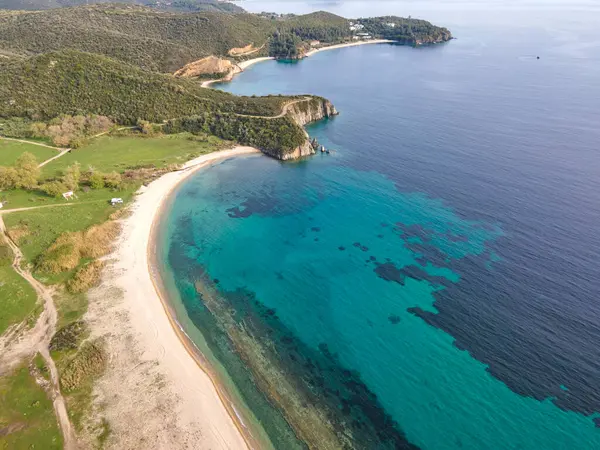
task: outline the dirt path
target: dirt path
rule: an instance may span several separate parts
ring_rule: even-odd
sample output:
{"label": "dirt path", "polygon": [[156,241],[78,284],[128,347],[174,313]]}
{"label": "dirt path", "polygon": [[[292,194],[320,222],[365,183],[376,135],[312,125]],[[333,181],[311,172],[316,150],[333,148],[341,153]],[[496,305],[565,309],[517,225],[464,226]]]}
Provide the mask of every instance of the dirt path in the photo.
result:
{"label": "dirt path", "polygon": [[39,164],[38,167],[40,167],[40,168],[44,166],[52,161],[61,157],[65,154],[71,151],[70,147],[66,149],[62,149],[59,154]]}
{"label": "dirt path", "polygon": [[20,139],[12,138],[1,136],[0,135],[0,139],[24,143],[34,145],[40,146],[53,149],[58,151],[62,151],[64,149],[45,144],[26,140]]}
{"label": "dirt path", "polygon": [[121,131],[127,129],[134,129],[138,127],[136,126],[124,126],[126,127],[121,127],[116,129],[112,129],[99,133],[90,137],[93,139],[110,133],[114,131]]}
{"label": "dirt path", "polygon": [[65,399],[61,394],[58,371],[54,362],[49,353],[49,344],[56,330],[58,315],[53,300],[51,292],[32,276],[30,272],[22,267],[23,255],[16,243],[12,241],[8,235],[1,214],[0,217],[0,231],[14,254],[13,269],[33,287],[42,302],[44,309],[33,328],[18,336],[11,333],[6,343],[4,336],[0,338],[0,375],[19,364],[24,358],[39,352],[44,359],[50,375],[50,385],[49,392],[64,440],[64,449],[71,450],[76,448],[73,430],[67,412]]}
{"label": "dirt path", "polygon": [[[69,148],[62,148],[56,147],[41,143],[39,143],[21,139],[11,138],[0,136],[0,139],[8,140],[18,142],[40,146],[53,149],[59,152],[59,154],[49,159],[44,161],[37,166],[40,168],[70,152],[73,149]],[[132,129],[137,127],[131,126],[126,127],[122,127],[115,130],[109,130],[90,137],[93,139],[105,135],[113,131],[120,131],[126,129]]]}
{"label": "dirt path", "polygon": [[54,160],[62,156],[71,150],[70,148],[60,148],[41,143],[35,142],[30,141],[21,139],[11,138],[0,136],[0,139],[23,143],[28,144],[35,145],[43,147],[50,148],[59,152],[59,154],[39,164],[38,167],[42,167]]}
{"label": "dirt path", "polygon": [[56,207],[62,207],[85,204],[107,202],[106,200],[89,200],[91,201],[80,202],[72,201],[65,203],[61,203],[46,205],[10,209],[0,210],[0,220],[2,215],[8,214],[10,213],[26,211],[38,209],[42,209]]}
{"label": "dirt path", "polygon": [[304,97],[304,98],[291,101],[284,104],[282,108],[282,112],[275,116],[261,116],[242,114],[236,113],[237,116],[244,117],[260,118],[265,119],[272,120],[284,117],[288,113],[290,108],[294,105],[301,102],[310,101],[313,97]]}

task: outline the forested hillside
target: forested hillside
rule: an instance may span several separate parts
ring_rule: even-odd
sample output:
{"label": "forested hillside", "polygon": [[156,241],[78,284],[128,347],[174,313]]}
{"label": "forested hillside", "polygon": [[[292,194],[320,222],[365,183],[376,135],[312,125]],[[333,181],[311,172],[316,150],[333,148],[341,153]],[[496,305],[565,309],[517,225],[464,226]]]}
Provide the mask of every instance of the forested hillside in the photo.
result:
{"label": "forested hillside", "polygon": [[[175,0],[171,2],[162,2],[155,0],[120,0],[120,3],[143,5],[162,10],[175,11],[215,11],[235,13],[245,12],[242,8],[231,3],[222,2],[215,0]],[[1,0],[0,7],[5,9],[20,10],[39,10],[95,4],[108,3],[114,3],[114,0]]]}
{"label": "forested hillside", "polygon": [[221,91],[203,88],[197,82],[156,73],[151,73],[130,65],[99,55],[74,51],[48,53],[24,60],[0,60],[0,117],[18,116],[45,120],[64,114],[78,115],[92,113],[111,117],[120,124],[135,124],[138,119],[160,122],[171,118],[217,111],[270,116],[280,114],[283,97],[239,97]]}
{"label": "forested hillside", "polygon": [[[91,114],[106,116],[123,125],[134,125],[141,120],[159,123],[170,119],[194,116],[199,130],[224,138],[255,146],[276,155],[278,151],[285,153],[302,144],[306,138],[300,126],[287,117],[270,118],[280,115],[285,102],[293,101],[295,97],[270,96],[264,97],[242,97],[215,90],[202,88],[197,82],[156,73],[151,73],[130,65],[98,55],[73,51],[46,53],[26,60],[0,61],[0,117],[20,117],[37,121],[46,121],[64,114],[81,116]],[[190,121],[171,122],[171,132],[175,123],[180,127]]]}
{"label": "forested hillside", "polygon": [[423,20],[393,16],[386,16],[373,18],[359,19],[365,30],[375,36],[400,42],[416,45],[448,41],[452,36],[448,29],[436,26],[427,21]]}
{"label": "forested hillside", "polygon": [[190,62],[209,55],[226,56],[230,49],[253,43],[258,46],[263,45],[276,28],[273,22],[252,14],[228,14],[207,12],[199,13],[177,13],[159,12],[145,7],[118,5],[97,5],[88,7],[68,8],[26,13],[18,12],[0,15],[0,52],[26,56],[57,50],[71,49],[106,55],[148,70],[171,73]]}

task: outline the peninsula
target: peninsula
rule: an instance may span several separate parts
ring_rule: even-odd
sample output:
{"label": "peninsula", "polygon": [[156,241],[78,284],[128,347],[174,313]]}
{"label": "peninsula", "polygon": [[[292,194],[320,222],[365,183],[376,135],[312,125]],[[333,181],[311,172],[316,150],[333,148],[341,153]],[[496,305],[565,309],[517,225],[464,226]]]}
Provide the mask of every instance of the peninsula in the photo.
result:
{"label": "peninsula", "polygon": [[[212,80],[227,79],[255,62],[273,59],[299,59],[324,50],[374,43],[389,43],[416,46],[449,41],[451,32],[421,20],[393,17],[346,19],[323,11],[306,15],[250,14],[219,1],[175,2],[171,5],[103,4],[59,8],[61,2],[12,1],[11,10],[0,9],[0,320],[0,443],[8,448],[147,448],[156,444],[164,448],[270,448],[269,436],[236,404],[232,386],[226,386],[185,334],[167,299],[153,259],[156,228],[154,222],[179,182],[200,169],[225,158],[263,154],[285,161],[305,157],[316,152],[304,125],[338,114],[331,101],[316,95],[241,97],[202,86]],[[309,448],[318,446],[307,424],[290,424]],[[338,432],[323,425],[330,446],[340,444]],[[344,444],[356,448],[356,443],[344,437]]]}

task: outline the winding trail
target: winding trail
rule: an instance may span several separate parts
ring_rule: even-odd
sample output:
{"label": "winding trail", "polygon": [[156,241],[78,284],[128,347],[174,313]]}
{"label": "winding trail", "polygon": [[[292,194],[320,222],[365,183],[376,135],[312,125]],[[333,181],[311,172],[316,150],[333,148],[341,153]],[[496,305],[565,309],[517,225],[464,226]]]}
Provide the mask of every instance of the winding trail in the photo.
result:
{"label": "winding trail", "polygon": [[71,151],[70,147],[66,149],[62,149],[59,154],[39,164],[38,167],[42,167],[56,159],[60,158],[61,157],[65,154]]}
{"label": "winding trail", "polygon": [[56,147],[41,143],[26,140],[22,139],[11,138],[0,136],[0,139],[17,142],[28,144],[35,145],[48,148],[55,150],[59,152],[59,154],[39,164],[38,167],[42,167],[54,160],[61,157],[65,154],[72,150],[69,148],[62,148]]}
{"label": "winding trail", "polygon": [[0,136],[0,139],[24,143],[27,144],[35,145],[53,149],[59,151],[63,150],[64,149],[60,148],[41,143],[22,139],[11,138],[2,136]]}
{"label": "winding trail", "polygon": [[260,116],[236,113],[234,114],[240,117],[260,118],[270,120],[278,119],[284,117],[288,113],[290,108],[294,105],[303,102],[310,101],[313,97],[308,96],[301,99],[290,101],[284,104],[282,108],[282,112],[275,116]]}
{"label": "winding trail", "polygon": [[[0,135],[0,139],[35,145],[53,149],[59,152],[57,155],[50,158],[42,162],[37,166],[40,168],[72,151],[72,148],[64,148],[56,147],[49,145],[41,143],[20,139],[5,137]],[[132,129],[137,127],[133,126],[128,126],[126,127],[121,127],[114,130],[113,129],[102,132],[95,135],[91,136],[91,140],[92,139],[105,135],[114,131],[119,131],[127,129]]]}
{"label": "winding trail", "polygon": [[[33,277],[31,273],[22,265],[23,255],[16,243],[8,236],[4,222],[0,213],[0,231],[4,236],[5,240],[13,252],[14,258],[12,266],[15,271],[31,285],[42,302],[44,309],[33,328],[21,334],[12,332],[0,337],[0,376],[19,364],[24,358],[34,355],[37,351],[42,356],[49,371],[50,379],[50,386],[48,390],[63,437],[65,450],[75,450],[76,446],[73,429],[68,416],[65,400],[61,393],[58,370],[49,352],[50,342],[56,330],[58,315],[52,296],[52,292]],[[2,213],[10,212],[10,209]]]}

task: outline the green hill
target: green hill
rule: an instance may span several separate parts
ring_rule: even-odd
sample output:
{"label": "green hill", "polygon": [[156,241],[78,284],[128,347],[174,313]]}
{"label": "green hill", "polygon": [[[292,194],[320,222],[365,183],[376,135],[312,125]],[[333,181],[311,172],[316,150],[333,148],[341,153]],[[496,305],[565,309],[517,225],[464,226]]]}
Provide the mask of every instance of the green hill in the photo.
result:
{"label": "green hill", "polygon": [[[330,13],[319,12],[303,15],[287,15],[210,12],[174,13],[131,4],[98,4],[98,5],[53,9],[42,11],[14,11],[0,10],[0,54],[23,57],[52,51],[73,50],[101,54],[155,72],[172,73],[189,63],[211,55],[227,57],[231,49],[242,48],[251,44],[256,48],[262,48],[261,53],[254,53],[253,57],[269,54],[278,57],[294,54],[301,56],[309,47],[308,42],[315,40],[325,43],[337,43],[351,40],[356,31],[351,30],[347,19]],[[422,20],[393,17],[382,17],[370,19],[359,19],[371,36],[397,40],[406,44],[432,43],[448,40],[451,36],[449,31]],[[169,4],[188,4],[192,8],[196,0],[178,0]]]}
{"label": "green hill", "polygon": [[211,55],[226,55],[230,49],[245,46],[252,43],[258,46],[263,45],[276,28],[274,22],[252,14],[229,14],[209,12],[195,13],[178,13],[160,12],[144,7],[120,5],[97,5],[88,7],[66,8],[32,12],[15,12],[11,14],[0,14],[0,52],[25,56],[66,49],[102,54],[152,71],[173,72],[190,62]]}
{"label": "green hill", "polygon": [[273,18],[252,14],[228,14],[216,12],[182,13],[163,12],[141,6],[118,4],[105,4],[29,12],[17,11],[0,13],[0,53],[25,56],[53,51],[74,50],[100,54],[136,65],[147,70],[172,73],[186,64],[210,55],[227,56],[231,49],[244,47],[251,44],[258,48],[266,44],[277,30],[293,33],[303,41],[320,40],[326,42],[337,42],[350,36],[347,20],[333,14],[320,12],[299,16],[290,16]]}
{"label": "green hill", "polygon": [[[284,103],[292,100],[296,97],[271,96],[263,97],[241,97],[216,90],[203,88],[197,82],[162,74],[154,73],[100,55],[70,51],[48,53],[22,60],[0,60],[0,118],[22,117],[38,121],[45,121],[63,114],[75,115],[96,114],[107,116],[121,124],[136,124],[140,119],[158,123],[171,119],[193,116],[194,129],[185,129],[189,131],[199,131],[260,148],[274,155],[282,155],[305,143],[306,137],[301,127],[288,116],[274,118],[282,112]],[[185,122],[171,122],[170,128],[176,123],[180,127],[190,122]]]}
{"label": "green hill", "polygon": [[134,124],[139,118],[155,122],[172,118],[218,111],[270,116],[279,114],[284,97],[240,97],[217,90],[203,88],[197,82],[142,70],[138,67],[99,55],[68,50],[60,52],[50,52],[23,60],[0,60],[0,117],[27,117],[40,120],[53,118],[62,114],[98,114],[108,116],[123,124]]}
{"label": "green hill", "polygon": [[[154,0],[120,0],[120,3],[143,5],[162,10],[177,11],[216,11],[234,13],[244,12],[243,8],[231,3],[222,2],[215,0],[176,0],[167,3]],[[113,3],[115,0],[3,0],[1,8],[13,10],[41,10],[94,4]]]}

